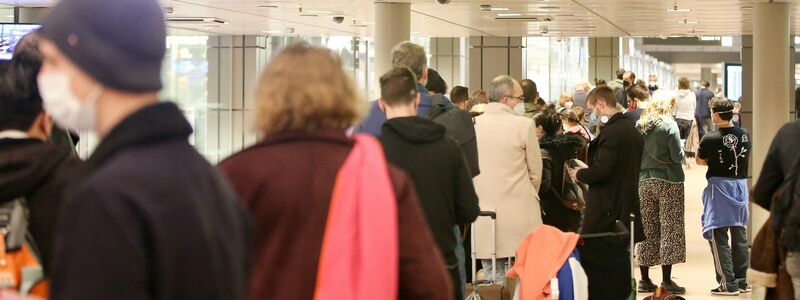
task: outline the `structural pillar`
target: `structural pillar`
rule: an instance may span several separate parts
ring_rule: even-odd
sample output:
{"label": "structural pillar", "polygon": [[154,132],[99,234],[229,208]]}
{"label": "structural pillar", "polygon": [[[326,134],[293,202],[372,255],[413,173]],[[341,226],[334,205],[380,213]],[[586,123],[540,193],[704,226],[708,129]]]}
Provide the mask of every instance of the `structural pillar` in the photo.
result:
{"label": "structural pillar", "polygon": [[375,2],[375,9],[375,70],[376,78],[392,69],[391,56],[392,48],[401,42],[410,40],[410,3],[380,2]]}
{"label": "structural pillar", "polygon": [[492,37],[478,36],[469,38],[469,51],[468,55],[469,67],[469,86],[471,90],[478,89],[487,89],[491,81],[499,75],[508,75],[518,80],[526,78],[523,66],[523,57],[524,49],[522,37]]}
{"label": "structural pillar", "polygon": [[589,38],[589,69],[588,80],[593,81],[597,79],[602,79],[608,82],[616,79],[615,71],[620,67],[620,43],[621,45],[620,38]]}
{"label": "structural pillar", "polygon": [[717,85],[715,81],[713,81],[711,68],[707,67],[702,67],[701,70],[701,74],[700,79],[709,82],[711,91],[713,92],[715,87]]}
{"label": "structural pillar", "polygon": [[466,39],[445,37],[439,37],[437,38],[430,38],[430,54],[429,67],[437,71],[447,84],[449,89],[455,86],[466,86],[467,82],[466,75],[467,71],[466,60]]}
{"label": "structural pillar", "polygon": [[[782,125],[790,120],[790,91],[794,90],[790,84],[794,75],[790,73],[791,53],[790,36],[789,3],[781,2],[772,2],[768,3],[756,3],[755,8],[753,27],[753,93],[751,97],[753,106],[752,151],[752,165],[753,183],[757,180],[760,173],[771,142]],[[768,214],[765,210],[753,206],[751,222],[751,237],[758,231],[765,221]]]}

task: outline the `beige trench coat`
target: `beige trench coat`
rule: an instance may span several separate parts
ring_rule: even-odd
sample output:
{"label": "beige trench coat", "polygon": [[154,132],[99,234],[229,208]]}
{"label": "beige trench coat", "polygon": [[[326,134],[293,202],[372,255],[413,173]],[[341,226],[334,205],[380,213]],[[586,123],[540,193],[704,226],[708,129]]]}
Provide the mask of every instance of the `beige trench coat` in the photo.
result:
{"label": "beige trench coat", "polygon": [[[531,119],[515,115],[509,107],[500,103],[490,103],[484,114],[475,118],[475,124],[481,173],[474,180],[475,189],[478,196],[481,211],[494,211],[497,215],[496,236],[497,258],[513,257],[517,247],[529,233],[542,224],[538,193],[542,172],[542,160],[535,127]],[[486,259],[491,258],[491,227],[489,218],[480,217],[475,226],[475,247],[478,258]]]}

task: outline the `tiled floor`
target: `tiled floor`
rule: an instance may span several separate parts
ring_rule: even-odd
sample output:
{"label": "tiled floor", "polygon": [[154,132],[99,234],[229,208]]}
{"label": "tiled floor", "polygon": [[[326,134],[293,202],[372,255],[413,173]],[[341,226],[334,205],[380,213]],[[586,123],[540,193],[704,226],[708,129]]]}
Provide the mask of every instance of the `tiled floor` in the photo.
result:
{"label": "tiled floor", "polygon": [[[709,291],[716,287],[714,267],[708,242],[702,238],[701,231],[700,217],[702,213],[702,207],[701,194],[706,185],[705,174],[706,168],[692,164],[691,168],[685,169],[686,177],[685,185],[686,189],[686,215],[685,219],[687,246],[687,262],[673,267],[672,275],[674,281],[687,288],[687,294],[682,296],[689,300],[722,299],[761,299],[759,290],[749,294],[743,294],[736,297],[711,295]],[[650,272],[651,279],[657,284],[662,281],[660,268],[653,268]],[[640,294],[638,298],[643,299],[646,295]],[[638,269],[636,273],[638,278],[639,274]]]}

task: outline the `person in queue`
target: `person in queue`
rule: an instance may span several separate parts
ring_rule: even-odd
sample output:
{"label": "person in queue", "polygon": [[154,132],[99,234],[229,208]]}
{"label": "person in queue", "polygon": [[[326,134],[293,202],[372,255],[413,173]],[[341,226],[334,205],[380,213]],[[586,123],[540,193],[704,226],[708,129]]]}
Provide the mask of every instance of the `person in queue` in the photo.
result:
{"label": "person in queue", "polygon": [[[635,128],[635,124],[620,111],[613,90],[607,87],[599,87],[591,92],[587,100],[588,109],[597,117],[601,130],[599,135],[590,143],[588,168],[571,170],[570,175],[573,179],[588,184],[587,205],[584,215],[584,221],[581,233],[585,234],[615,232],[615,224],[619,221],[629,227],[631,214],[639,216],[639,205],[638,184],[643,148],[643,138]],[[630,294],[630,262],[627,238],[607,237],[609,238],[586,239],[583,245],[578,247],[581,252],[583,266],[589,279],[589,296],[593,299],[624,299]],[[635,243],[643,240],[640,217],[635,219]]]}
{"label": "person in queue", "polygon": [[[479,204],[482,210],[495,212],[497,216],[497,229],[496,252],[500,262],[496,271],[498,282],[504,283],[506,267],[503,261],[514,256],[517,247],[527,234],[542,224],[538,193],[542,178],[542,159],[535,126],[532,120],[516,114],[512,108],[522,105],[525,96],[519,83],[508,75],[501,75],[491,81],[488,91],[490,101],[484,114],[475,118],[481,174],[474,178],[475,188],[479,198]],[[493,273],[491,259],[491,229],[489,220],[482,218],[477,220],[474,227],[476,240],[474,247],[487,275]]]}
{"label": "person in queue", "polygon": [[193,130],[176,104],[159,101],[162,64],[165,54],[166,27],[161,6],[155,0],[64,0],[55,5],[42,21],[40,47],[43,57],[38,83],[45,109],[61,127],[96,132],[102,140],[83,166],[77,171],[60,211],[53,248],[51,298],[58,299],[241,299],[245,296],[250,258],[251,225],[246,212],[238,202],[228,183],[188,141]]}
{"label": "person in queue", "polygon": [[542,214],[542,219],[544,224],[553,226],[565,232],[577,232],[581,222],[581,213],[579,207],[567,207],[561,200],[565,199],[565,181],[569,179],[564,165],[568,160],[576,158],[586,142],[582,136],[574,134],[562,134],[563,125],[561,115],[554,111],[548,110],[535,117],[536,128],[542,155],[543,168],[542,173],[542,183],[539,192]]}
{"label": "person in queue", "polygon": [[637,246],[637,257],[642,277],[638,285],[638,291],[645,293],[655,292],[657,287],[649,277],[649,267],[661,265],[662,275],[661,287],[674,294],[684,294],[687,290],[673,281],[671,275],[673,265],[686,262],[686,247],[684,209],[685,204],[684,189],[685,176],[682,168],[683,154],[678,126],[672,116],[675,107],[673,97],[651,101],[642,117],[635,125],[643,137],[645,152],[642,158],[639,180],[639,189],[641,216],[646,240]]}
{"label": "person in queue", "polygon": [[716,279],[720,285],[710,291],[714,295],[732,296],[750,292],[752,288],[747,281],[747,272],[749,264],[749,244],[747,234],[747,227],[749,223],[749,193],[747,181],[751,151],[751,136],[745,129],[733,127],[733,105],[727,98],[711,98],[711,117],[717,130],[705,134],[701,140],[696,159],[697,165],[708,165],[706,176],[708,184],[702,195],[704,207],[701,219],[703,227],[702,236],[710,242],[716,273]]}
{"label": "person in queue", "polygon": [[42,99],[38,89],[37,78],[42,62],[42,57],[38,47],[38,38],[35,32],[23,37],[16,46],[12,60],[0,76],[0,162],[0,204],[23,198],[29,217],[28,231],[38,251],[37,255],[46,274],[49,273],[55,234],[55,223],[59,215],[59,209],[63,202],[63,192],[67,187],[70,176],[80,164],[80,160],[74,156],[71,146],[56,145],[52,140],[54,127],[51,116],[44,110]]}
{"label": "person in queue", "polygon": [[459,146],[455,141],[445,136],[445,127],[425,118],[417,117],[415,113],[419,96],[415,87],[416,77],[408,68],[396,68],[380,77],[381,90],[380,107],[386,112],[388,120],[384,124],[383,133],[379,139],[384,148],[387,161],[401,168],[410,176],[418,193],[419,200],[435,240],[446,264],[454,289],[454,299],[462,299],[466,282],[462,282],[459,268],[460,264],[456,252],[460,242],[460,231],[454,236],[453,227],[471,224],[477,218],[479,210],[477,196],[475,192],[469,167]]}
{"label": "person in queue", "polygon": [[[401,67],[410,68],[418,79],[417,89],[420,94],[420,103],[417,110],[417,115],[423,117],[428,116],[433,107],[429,93],[426,87],[428,79],[428,63],[425,50],[422,46],[406,41],[395,46],[392,52],[392,66],[396,68]],[[370,105],[367,116],[360,125],[356,127],[356,131],[360,133],[366,133],[376,137],[380,136],[383,123],[387,120],[385,112],[381,111],[378,104],[379,100],[373,100]],[[445,84],[442,94],[446,93],[446,86]],[[452,108],[452,104],[447,101],[448,106]]]}
{"label": "person in queue", "polygon": [[305,44],[293,44],[277,54],[266,67],[259,81],[256,104],[256,126],[267,138],[225,160],[219,166],[253,216],[256,230],[254,258],[248,299],[354,299],[357,293],[367,299],[451,299],[453,290],[442,259],[422,211],[411,179],[401,170],[387,163],[380,142],[367,135],[346,136],[347,129],[357,123],[361,115],[361,100],[352,81],[341,67],[341,59],[330,50]]}

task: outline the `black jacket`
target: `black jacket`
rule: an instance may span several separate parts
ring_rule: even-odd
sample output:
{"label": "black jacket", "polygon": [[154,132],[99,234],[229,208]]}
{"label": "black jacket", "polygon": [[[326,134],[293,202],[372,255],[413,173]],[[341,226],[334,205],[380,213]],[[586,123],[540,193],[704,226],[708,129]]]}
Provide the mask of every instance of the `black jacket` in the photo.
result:
{"label": "black jacket", "polygon": [[[630,214],[640,215],[638,187],[643,145],[643,138],[630,120],[620,112],[611,117],[595,140],[591,142],[589,152],[589,168],[578,172],[577,177],[580,181],[589,185],[589,189],[584,217],[583,233],[601,233],[614,231],[614,225],[617,220],[622,221],[628,228],[630,223]],[[636,242],[644,241],[640,218],[636,217]]]}
{"label": "black jacket", "polygon": [[474,125],[473,117],[471,113],[454,107],[448,99],[441,95],[436,95],[431,97],[432,107],[428,117],[435,122],[445,127],[446,131],[446,135],[455,141],[461,149],[464,155],[472,177],[474,177],[480,174],[478,153],[477,140]]}
{"label": "black jacket", "polygon": [[77,184],[67,194],[57,232],[53,263],[52,299],[245,299],[250,250],[250,224],[246,212],[239,204],[232,190],[217,172],[187,141],[192,129],[176,105],[170,103],[161,103],[146,107],[124,119],[105,138],[81,170]]}
{"label": "black jacket", "polygon": [[383,134],[379,139],[383,145],[387,160],[408,173],[413,181],[419,196],[419,200],[428,221],[435,240],[442,251],[448,264],[452,265],[457,262],[454,251],[458,242],[453,232],[455,226],[471,223],[476,219],[479,211],[477,196],[462,153],[454,141],[445,137],[445,128],[425,118],[415,117],[389,119],[383,126]]}
{"label": "black jacket", "polygon": [[542,214],[543,223],[549,225],[556,227],[565,232],[577,232],[580,225],[581,217],[580,212],[566,208],[561,202],[562,196],[564,193],[564,186],[565,174],[564,163],[571,159],[576,158],[579,150],[584,146],[585,142],[582,136],[573,134],[546,136],[539,139],[539,143],[542,153],[543,170],[542,171],[542,181],[539,192]]}
{"label": "black jacket", "polygon": [[785,124],[775,136],[771,144],[753,193],[752,197],[754,202],[765,209],[770,210],[772,203],[772,196],[783,183],[791,168],[800,155],[800,138],[800,120]]}
{"label": "black jacket", "polygon": [[32,139],[0,139],[0,202],[4,203],[24,197],[29,213],[29,224],[28,231],[31,235],[40,256],[42,265],[46,272],[49,271],[52,247],[56,222],[63,197],[63,193],[70,175],[80,163],[79,159],[73,155],[68,148]]}

